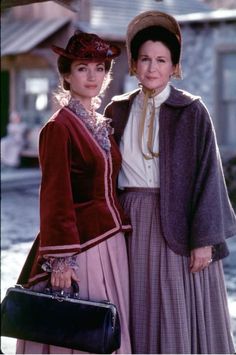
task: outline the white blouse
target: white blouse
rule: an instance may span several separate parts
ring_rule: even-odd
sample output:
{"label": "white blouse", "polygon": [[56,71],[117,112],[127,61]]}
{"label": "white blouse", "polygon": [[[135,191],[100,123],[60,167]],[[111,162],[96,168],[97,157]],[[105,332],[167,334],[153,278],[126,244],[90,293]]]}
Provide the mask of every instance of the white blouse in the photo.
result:
{"label": "white blouse", "polygon": [[[141,152],[139,140],[140,121],[144,104],[144,94],[142,90],[134,100],[125,130],[120,143],[120,149],[122,156],[122,165],[118,179],[118,185],[120,189],[127,187],[160,187],[159,164],[159,156],[149,160],[146,160]],[[170,93],[170,87],[168,84],[164,90],[153,98],[148,98],[147,110],[142,141],[142,149],[143,153],[149,155],[147,147],[148,133],[148,129],[153,108],[153,101],[155,106],[155,113],[153,138],[153,150],[155,153],[159,151],[159,118],[160,106],[168,97]]]}

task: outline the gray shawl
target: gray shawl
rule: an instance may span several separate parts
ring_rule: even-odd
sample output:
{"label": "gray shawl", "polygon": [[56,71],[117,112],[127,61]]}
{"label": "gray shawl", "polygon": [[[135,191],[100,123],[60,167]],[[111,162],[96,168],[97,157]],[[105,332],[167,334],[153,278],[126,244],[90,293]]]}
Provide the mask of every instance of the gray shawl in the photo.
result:
{"label": "gray shawl", "polygon": [[[226,238],[236,235],[236,218],[229,199],[223,173],[222,165],[213,124],[209,113],[200,98],[171,86],[171,92],[169,98],[160,106],[159,131],[160,168],[161,224],[164,236],[170,248],[179,255],[189,255],[191,249],[214,244],[214,261],[228,255],[228,250],[225,242]],[[118,145],[124,130],[134,97],[139,93],[139,89],[133,92],[114,97],[112,101],[105,109],[105,116],[111,118],[115,131],[114,135]]]}

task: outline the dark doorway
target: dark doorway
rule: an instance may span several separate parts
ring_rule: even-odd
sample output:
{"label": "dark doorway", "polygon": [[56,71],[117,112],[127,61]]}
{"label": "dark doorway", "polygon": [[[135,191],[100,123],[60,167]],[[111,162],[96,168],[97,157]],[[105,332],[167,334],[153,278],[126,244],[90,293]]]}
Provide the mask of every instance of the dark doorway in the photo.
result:
{"label": "dark doorway", "polygon": [[5,136],[6,134],[6,128],[8,123],[9,115],[9,72],[7,71],[1,71],[1,100],[0,111],[1,131],[1,137]]}

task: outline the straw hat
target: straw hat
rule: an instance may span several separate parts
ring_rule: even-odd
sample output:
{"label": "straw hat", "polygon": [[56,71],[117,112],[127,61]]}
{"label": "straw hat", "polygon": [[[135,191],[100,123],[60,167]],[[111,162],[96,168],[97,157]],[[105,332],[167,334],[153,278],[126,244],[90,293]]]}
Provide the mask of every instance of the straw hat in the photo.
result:
{"label": "straw hat", "polygon": [[[133,75],[132,69],[131,44],[133,38],[139,31],[151,26],[159,26],[163,27],[173,33],[176,37],[179,43],[181,48],[182,41],[181,36],[181,31],[178,23],[175,18],[168,14],[158,11],[146,11],[136,16],[129,24],[127,29],[126,40],[126,44],[127,50],[128,60],[130,75]],[[180,63],[177,63],[175,75],[177,77],[181,77],[181,70]]]}
{"label": "straw hat", "polygon": [[53,45],[52,48],[53,51],[58,54],[69,59],[75,60],[79,59],[84,60],[110,60],[118,56],[121,51],[119,47],[112,45],[95,34],[87,33],[83,33],[79,31],[76,31],[73,36],[69,39],[68,43],[65,49]]}

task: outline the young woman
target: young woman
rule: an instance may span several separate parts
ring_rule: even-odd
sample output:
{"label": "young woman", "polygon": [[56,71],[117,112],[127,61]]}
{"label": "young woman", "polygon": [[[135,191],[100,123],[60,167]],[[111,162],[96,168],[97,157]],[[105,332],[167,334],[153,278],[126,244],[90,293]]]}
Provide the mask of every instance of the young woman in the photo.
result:
{"label": "young woman", "polygon": [[[129,300],[128,267],[125,240],[123,232],[130,230],[130,225],[119,204],[115,192],[117,175],[120,168],[121,158],[119,151],[111,135],[111,128],[107,119],[95,111],[98,96],[108,83],[112,60],[119,55],[120,49],[103,40],[94,34],[76,32],[70,39],[65,49],[53,46],[53,50],[58,54],[58,69],[62,79],[64,89],[68,92],[68,102],[50,118],[41,131],[39,148],[42,177],[40,192],[40,231],[18,281],[36,290],[42,290],[50,278],[51,285],[62,289],[70,287],[72,281],[80,283],[80,297],[92,300],[109,300],[118,307],[121,324],[121,346],[117,353],[130,353],[130,344],[128,328]],[[18,340],[17,353],[74,353],[73,349],[68,349],[33,342]]]}
{"label": "young woman", "polygon": [[236,219],[227,195],[214,129],[208,112],[200,98],[177,89],[169,84],[171,77],[180,77],[181,32],[178,24],[172,16],[159,12],[151,11],[140,14],[132,20],[128,27],[127,36],[127,47],[130,70],[139,80],[140,88],[132,92],[114,98],[105,110],[105,115],[112,118],[116,140],[119,144],[122,155],[122,166],[118,181],[121,192],[120,200],[126,212],[130,217],[133,230],[132,235],[128,240],[128,246],[130,273],[131,311],[131,339],[133,353],[191,354],[234,353],[221,258],[229,254],[224,239],[236,234]]}

